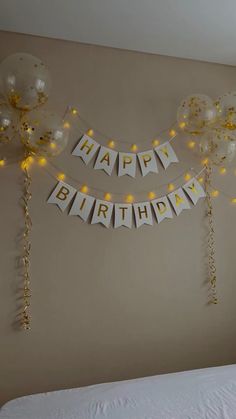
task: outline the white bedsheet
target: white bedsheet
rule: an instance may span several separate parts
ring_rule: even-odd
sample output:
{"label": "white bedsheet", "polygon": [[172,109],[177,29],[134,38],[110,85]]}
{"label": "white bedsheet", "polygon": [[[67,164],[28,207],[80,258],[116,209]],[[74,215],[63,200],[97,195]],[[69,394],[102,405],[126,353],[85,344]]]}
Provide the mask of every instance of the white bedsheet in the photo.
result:
{"label": "white bedsheet", "polygon": [[22,397],[9,402],[0,410],[0,419],[236,419],[236,365],[228,366],[155,376],[146,378],[96,385],[82,388],[58,391]]}

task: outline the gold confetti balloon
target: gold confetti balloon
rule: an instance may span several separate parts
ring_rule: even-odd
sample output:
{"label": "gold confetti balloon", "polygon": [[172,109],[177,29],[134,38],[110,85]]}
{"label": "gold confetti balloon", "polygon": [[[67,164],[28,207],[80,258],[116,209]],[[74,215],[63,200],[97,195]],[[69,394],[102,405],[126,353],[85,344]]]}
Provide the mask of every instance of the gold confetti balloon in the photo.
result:
{"label": "gold confetti balloon", "polygon": [[235,92],[230,92],[224,95],[217,99],[216,103],[215,103],[218,115],[218,117],[220,125],[227,129],[234,130],[236,130],[236,92],[234,91]]}
{"label": "gold confetti balloon", "polygon": [[68,129],[64,127],[62,119],[54,113],[42,110],[36,110],[24,115],[21,121],[20,130],[21,139],[26,148],[34,154],[46,157],[54,157],[61,153],[65,148],[68,142],[69,134]]}
{"label": "gold confetti balloon", "polygon": [[227,129],[221,128],[213,128],[203,135],[200,141],[200,151],[201,155],[205,157],[214,165],[218,166],[230,164],[234,159],[236,155],[236,140],[235,136],[230,133]]}
{"label": "gold confetti balloon", "polygon": [[5,104],[0,104],[0,143],[4,143],[9,142],[12,138],[14,136],[16,127],[17,119],[16,112],[15,114],[14,110]]}
{"label": "gold confetti balloon", "polygon": [[19,110],[24,111],[29,111],[39,107],[47,102],[51,84],[49,71],[41,60],[29,54],[23,53],[17,53],[7,57],[7,58],[0,63],[0,84],[1,92],[10,105]]}
{"label": "gold confetti balloon", "polygon": [[182,101],[178,109],[177,114],[177,119],[179,127],[189,134],[196,135],[201,134],[211,125],[216,121],[217,113],[216,108],[211,98],[205,95],[199,94],[195,94],[190,96],[189,96]]}

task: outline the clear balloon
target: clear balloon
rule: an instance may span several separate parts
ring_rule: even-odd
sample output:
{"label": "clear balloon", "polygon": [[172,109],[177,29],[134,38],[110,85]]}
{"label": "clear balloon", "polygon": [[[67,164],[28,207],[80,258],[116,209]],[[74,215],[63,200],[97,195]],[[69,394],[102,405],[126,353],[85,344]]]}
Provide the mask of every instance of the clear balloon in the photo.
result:
{"label": "clear balloon", "polygon": [[197,135],[202,133],[212,124],[216,121],[217,113],[216,108],[211,98],[205,95],[199,94],[195,94],[190,96],[189,96],[181,102],[177,112],[177,119],[179,127],[188,133],[193,135]]}
{"label": "clear balloon", "polygon": [[27,113],[24,115],[21,121],[20,129],[21,139],[26,148],[33,153],[39,156],[53,157],[61,153],[65,148],[68,142],[69,134],[68,128],[64,127],[63,120],[57,115],[53,113],[42,110]]}
{"label": "clear balloon", "polygon": [[226,129],[222,128],[214,128],[202,136],[200,143],[200,153],[205,157],[207,157],[212,164],[217,166],[230,164],[233,160],[236,154],[236,141],[235,136],[231,134],[231,132]]}
{"label": "clear balloon", "polygon": [[229,92],[218,99],[215,104],[217,109],[218,116],[221,127],[222,126],[225,128],[232,130],[236,130],[236,92]]}
{"label": "clear balloon", "polygon": [[16,53],[6,58],[0,65],[0,80],[1,92],[9,103],[13,107],[22,111],[30,111],[44,104],[48,99],[51,84],[49,71],[41,60],[29,54],[21,53]]}
{"label": "clear balloon", "polygon": [[13,109],[12,109],[8,106],[5,104],[0,104],[0,143],[3,143],[8,142],[11,140],[15,133],[16,125],[17,121],[17,117]]}

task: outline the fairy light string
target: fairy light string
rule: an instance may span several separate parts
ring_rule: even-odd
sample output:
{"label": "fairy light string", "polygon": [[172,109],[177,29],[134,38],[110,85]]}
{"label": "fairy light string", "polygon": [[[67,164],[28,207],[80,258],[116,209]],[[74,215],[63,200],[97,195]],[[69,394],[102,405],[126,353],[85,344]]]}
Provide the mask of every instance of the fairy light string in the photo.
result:
{"label": "fairy light string", "polygon": [[74,123],[75,119],[79,120],[78,121],[78,125],[76,125],[76,129],[81,135],[85,133],[92,137],[97,137],[102,139],[101,143],[102,142],[106,141],[108,148],[114,149],[117,144],[123,144],[130,149],[134,153],[138,152],[140,146],[142,146],[145,144],[151,143],[151,147],[154,148],[160,144],[160,137],[164,134],[168,134],[168,142],[170,142],[179,134],[175,128],[176,126],[176,122],[172,123],[169,128],[164,129],[150,139],[139,140],[135,139],[135,141],[126,141],[123,139],[116,140],[111,136],[109,136],[96,128],[91,128],[91,124],[83,117],[81,115],[77,109],[72,107],[73,106],[68,106],[64,114],[63,119],[65,128],[70,128]]}

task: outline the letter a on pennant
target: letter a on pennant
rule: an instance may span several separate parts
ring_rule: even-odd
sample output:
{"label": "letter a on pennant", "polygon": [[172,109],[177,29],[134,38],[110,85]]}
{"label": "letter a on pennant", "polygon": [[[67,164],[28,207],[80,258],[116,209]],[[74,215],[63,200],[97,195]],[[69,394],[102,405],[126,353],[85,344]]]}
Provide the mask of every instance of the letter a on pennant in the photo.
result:
{"label": "letter a on pennant", "polygon": [[100,146],[99,145],[95,140],[87,135],[83,135],[81,139],[79,141],[72,153],[72,155],[80,157],[86,165],[90,162],[93,157]]}
{"label": "letter a on pennant", "polygon": [[61,211],[65,211],[65,210],[69,204],[76,193],[76,189],[64,182],[60,181],[56,186],[52,193],[48,199],[47,202],[52,204],[56,204],[61,210]]}
{"label": "letter a on pennant", "polygon": [[116,151],[112,150],[109,148],[102,146],[99,151],[98,156],[97,156],[94,168],[96,170],[100,169],[105,171],[108,175],[111,175],[114,167],[117,156],[118,153]]}
{"label": "letter a on pennant", "polygon": [[168,195],[168,199],[169,199],[172,205],[177,216],[185,209],[190,209],[190,205],[188,200],[181,187]]}

